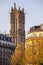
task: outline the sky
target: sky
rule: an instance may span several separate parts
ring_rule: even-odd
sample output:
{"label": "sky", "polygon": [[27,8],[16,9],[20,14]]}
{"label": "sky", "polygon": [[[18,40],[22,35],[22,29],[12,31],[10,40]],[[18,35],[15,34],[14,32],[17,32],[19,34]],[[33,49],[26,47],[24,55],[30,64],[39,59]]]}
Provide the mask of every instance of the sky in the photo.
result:
{"label": "sky", "polygon": [[17,10],[18,9],[20,5],[21,9],[24,8],[25,16],[25,29],[26,33],[29,31],[30,27],[37,25],[39,25],[43,23],[43,0],[0,0],[0,33],[6,33],[4,32],[9,33],[10,29],[10,15],[11,7],[14,7],[14,3],[16,3]]}

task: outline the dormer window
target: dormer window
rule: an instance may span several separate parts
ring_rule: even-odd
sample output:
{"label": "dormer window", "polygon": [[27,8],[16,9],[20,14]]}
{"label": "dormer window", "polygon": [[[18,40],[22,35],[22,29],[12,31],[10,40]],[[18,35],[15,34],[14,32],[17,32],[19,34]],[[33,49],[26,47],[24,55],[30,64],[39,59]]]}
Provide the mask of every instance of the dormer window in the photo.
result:
{"label": "dormer window", "polygon": [[8,41],[10,41],[10,38],[8,38]]}
{"label": "dormer window", "polygon": [[3,39],[3,36],[1,36],[1,39]]}
{"label": "dormer window", "polygon": [[4,39],[5,41],[5,36]]}
{"label": "dormer window", "polygon": [[43,30],[43,25],[41,25],[41,30]]}

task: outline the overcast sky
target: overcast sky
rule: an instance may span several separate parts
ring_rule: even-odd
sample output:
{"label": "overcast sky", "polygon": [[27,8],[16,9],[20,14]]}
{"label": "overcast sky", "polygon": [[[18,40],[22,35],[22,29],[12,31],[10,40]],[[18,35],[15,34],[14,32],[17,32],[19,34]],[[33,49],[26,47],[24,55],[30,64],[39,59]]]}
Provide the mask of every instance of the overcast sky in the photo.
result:
{"label": "overcast sky", "polygon": [[20,6],[22,10],[23,7],[26,14],[25,15],[25,28],[26,32],[29,31],[30,27],[34,26],[35,25],[39,25],[43,23],[43,0],[0,0],[0,33],[5,33],[6,30],[6,33],[9,32],[10,26],[10,13],[9,15],[12,5],[14,8],[14,1],[16,4],[18,10],[19,5]]}

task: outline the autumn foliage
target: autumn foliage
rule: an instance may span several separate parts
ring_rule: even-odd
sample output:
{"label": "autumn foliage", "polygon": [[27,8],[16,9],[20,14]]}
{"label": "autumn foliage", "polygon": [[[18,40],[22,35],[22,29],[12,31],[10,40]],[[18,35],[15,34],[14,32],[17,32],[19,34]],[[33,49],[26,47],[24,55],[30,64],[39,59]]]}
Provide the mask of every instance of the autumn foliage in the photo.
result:
{"label": "autumn foliage", "polygon": [[18,44],[15,51],[12,55],[10,59],[10,65],[25,65],[26,60],[25,57],[25,51],[24,44]]}

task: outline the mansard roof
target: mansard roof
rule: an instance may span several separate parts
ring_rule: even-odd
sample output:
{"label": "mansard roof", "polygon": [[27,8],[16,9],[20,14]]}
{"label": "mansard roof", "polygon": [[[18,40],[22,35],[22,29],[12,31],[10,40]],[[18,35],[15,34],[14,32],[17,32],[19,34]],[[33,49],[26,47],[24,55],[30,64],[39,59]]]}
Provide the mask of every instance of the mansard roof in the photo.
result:
{"label": "mansard roof", "polygon": [[12,38],[6,35],[7,34],[3,35],[5,34],[0,34],[0,40],[4,40],[7,41],[12,42]]}

